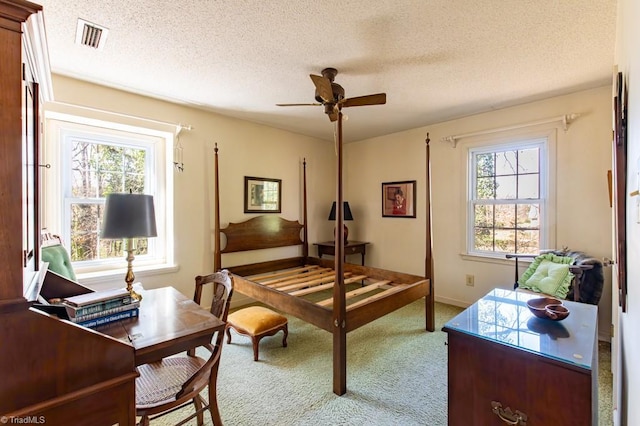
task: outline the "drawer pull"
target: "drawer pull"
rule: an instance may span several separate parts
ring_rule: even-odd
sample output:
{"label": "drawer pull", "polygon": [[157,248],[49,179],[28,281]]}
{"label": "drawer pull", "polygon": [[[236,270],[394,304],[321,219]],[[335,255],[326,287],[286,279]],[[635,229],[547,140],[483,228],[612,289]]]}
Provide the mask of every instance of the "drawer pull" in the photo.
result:
{"label": "drawer pull", "polygon": [[517,410],[513,413],[509,406],[505,409],[502,408],[502,404],[493,400],[491,403],[492,408],[492,412],[498,416],[501,420],[507,424],[512,425],[526,426],[527,416],[526,414]]}

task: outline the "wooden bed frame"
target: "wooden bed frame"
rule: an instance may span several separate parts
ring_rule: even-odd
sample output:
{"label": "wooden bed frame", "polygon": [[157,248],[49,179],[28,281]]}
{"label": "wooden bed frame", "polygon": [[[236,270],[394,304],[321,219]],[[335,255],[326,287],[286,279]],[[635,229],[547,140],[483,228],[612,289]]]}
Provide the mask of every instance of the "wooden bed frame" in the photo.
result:
{"label": "wooden bed frame", "polygon": [[[273,215],[258,216],[241,223],[231,223],[224,229],[220,229],[219,208],[218,149],[216,144],[215,151],[215,251],[214,266],[216,271],[224,268],[221,254],[261,249],[302,245],[302,256],[225,268],[233,274],[235,290],[273,308],[312,324],[333,334],[333,392],[338,395],[346,394],[346,334],[370,322],[421,298],[425,298],[425,326],[428,331],[434,331],[434,300],[430,235],[430,219],[427,219],[428,239],[425,277],[345,263],[338,251],[341,244],[336,244],[336,255],[334,260],[316,258],[308,256],[307,224],[306,159],[303,163],[303,224]],[[309,299],[321,291],[333,289],[333,297],[314,301]],[[221,249],[221,233],[226,236],[226,247]],[[430,156],[427,137],[427,162]],[[347,284],[355,289],[346,292]],[[428,199],[426,211],[430,212]],[[342,229],[342,224],[338,224],[336,229]]]}

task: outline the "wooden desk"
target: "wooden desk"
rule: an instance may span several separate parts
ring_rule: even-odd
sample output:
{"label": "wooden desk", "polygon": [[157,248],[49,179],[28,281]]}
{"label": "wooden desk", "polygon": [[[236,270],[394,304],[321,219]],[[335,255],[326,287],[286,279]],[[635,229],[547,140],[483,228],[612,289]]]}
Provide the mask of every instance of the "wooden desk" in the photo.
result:
{"label": "wooden desk", "polygon": [[118,321],[95,329],[100,332],[131,344],[135,351],[135,362],[136,366],[160,360],[164,358],[210,342],[215,332],[224,330],[226,324],[172,287],[166,287],[158,289],[144,290],[140,292],[143,297],[139,309],[139,317]]}
{"label": "wooden desk", "polygon": [[[346,262],[346,255],[361,253],[361,265],[364,267],[365,263],[366,245],[370,243],[367,242],[353,241],[349,241],[344,245],[345,259]],[[317,246],[318,256],[320,259],[324,254],[328,255],[335,256],[335,241],[326,241],[328,242],[313,243]]]}

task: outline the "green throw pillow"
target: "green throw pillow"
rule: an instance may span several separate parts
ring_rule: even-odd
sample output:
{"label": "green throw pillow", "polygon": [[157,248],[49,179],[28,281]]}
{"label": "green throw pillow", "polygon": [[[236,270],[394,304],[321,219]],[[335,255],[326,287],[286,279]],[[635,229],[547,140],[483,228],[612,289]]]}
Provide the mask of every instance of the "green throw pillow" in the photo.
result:
{"label": "green throw pillow", "polygon": [[529,267],[518,281],[518,286],[536,292],[543,293],[564,299],[567,295],[574,275],[569,270],[569,266],[574,260],[570,257],[557,256],[551,253],[547,253],[536,257]]}

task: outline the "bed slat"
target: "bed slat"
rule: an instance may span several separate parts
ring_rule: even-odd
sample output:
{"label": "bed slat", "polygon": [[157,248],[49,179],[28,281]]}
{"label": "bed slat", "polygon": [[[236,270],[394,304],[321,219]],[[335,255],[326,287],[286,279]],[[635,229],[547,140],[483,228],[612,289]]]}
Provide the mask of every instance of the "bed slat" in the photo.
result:
{"label": "bed slat", "polygon": [[258,282],[262,280],[271,279],[290,275],[294,273],[301,273],[305,271],[309,271],[321,268],[317,265],[309,265],[304,267],[286,270],[273,273],[259,274],[255,275],[247,276],[245,278],[253,281]]}
{"label": "bed slat", "polygon": [[276,279],[263,282],[258,282],[264,285],[275,288],[286,286],[290,284],[293,284],[324,277],[325,276],[333,274],[333,270],[327,268],[325,269],[321,269],[306,273],[298,274],[293,275],[289,277]]}
{"label": "bed slat", "polygon": [[[325,284],[313,287],[291,292],[288,293],[293,296],[301,296],[312,293],[333,288],[334,282],[333,280]],[[361,275],[348,278],[352,273],[345,273],[345,279],[344,281],[345,285],[360,281],[368,278],[367,276]]]}
{"label": "bed slat", "polygon": [[347,306],[347,311],[348,311],[376,300],[382,299],[388,296],[401,291],[408,286],[405,284],[398,284],[384,291],[375,294],[369,297],[353,303]]}
{"label": "bed slat", "polygon": [[[333,273],[328,273],[319,278],[312,280],[304,281],[299,283],[286,286],[278,289],[281,291],[288,292],[294,290],[303,289],[301,288],[316,286],[325,283],[334,282],[335,274]],[[352,276],[348,272],[345,276],[346,277]]]}
{"label": "bed slat", "polygon": [[[384,286],[389,284],[392,281],[385,280],[381,281],[375,282],[351,291],[345,294],[345,299],[349,300],[348,299],[379,289]],[[331,306],[333,303],[333,298],[329,298],[315,303],[319,305],[324,306]]]}

